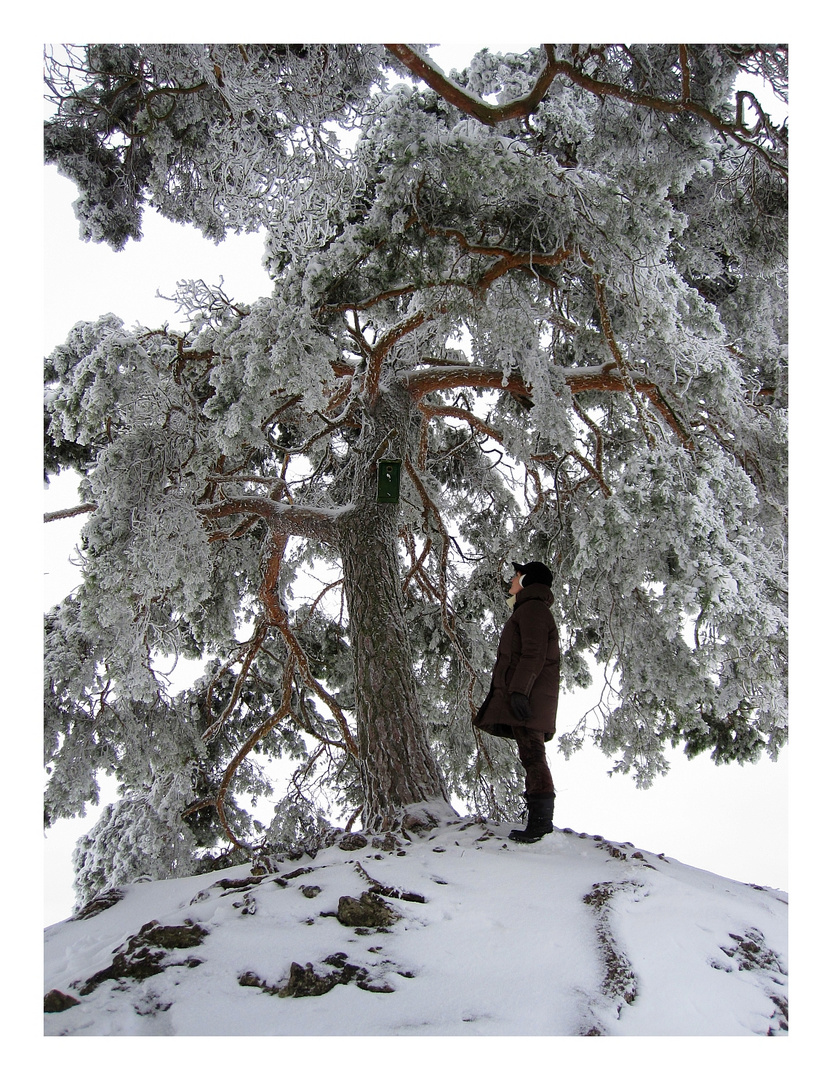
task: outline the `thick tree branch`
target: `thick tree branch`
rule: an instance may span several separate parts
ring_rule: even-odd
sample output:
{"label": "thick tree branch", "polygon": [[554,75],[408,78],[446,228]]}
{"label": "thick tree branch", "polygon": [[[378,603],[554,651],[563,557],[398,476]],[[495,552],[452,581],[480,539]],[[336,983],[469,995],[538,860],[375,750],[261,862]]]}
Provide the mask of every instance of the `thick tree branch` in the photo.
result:
{"label": "thick tree branch", "polygon": [[432,406],[420,404],[419,409],[428,420],[440,416],[445,416],[463,420],[474,429],[496,441],[502,441],[501,433],[467,410],[451,406]]}
{"label": "thick tree branch", "polygon": [[[693,447],[692,436],[668,402],[666,397],[655,383],[632,376],[626,379],[615,371],[616,363],[589,368],[572,368],[563,370],[563,376],[573,395],[586,392],[638,393],[648,398],[680,440],[689,449]],[[434,367],[410,373],[406,378],[410,393],[417,402],[429,393],[465,388],[504,391],[514,395],[529,396],[529,389],[517,372],[506,375],[503,371],[470,365],[461,365],[454,367]]]}
{"label": "thick tree branch", "polygon": [[400,339],[415,330],[425,322],[443,312],[442,307],[433,312],[429,312],[425,310],[418,311],[387,331],[371,351],[366,375],[365,386],[369,402],[373,404],[378,396],[382,370],[384,361],[391,350]]}
{"label": "thick tree branch", "polygon": [[[595,465],[577,450],[567,451],[567,456],[573,458],[580,463],[587,473],[594,478],[605,498],[610,497],[611,491],[604,478],[602,470],[598,467],[597,460]],[[563,459],[553,454],[532,455],[532,460],[552,467],[556,470],[560,465]]]}
{"label": "thick tree branch", "polygon": [[[528,395],[529,389],[518,373],[505,374],[501,369],[493,369],[472,365],[459,365],[444,367],[433,367],[412,372],[406,376],[407,385],[413,398],[417,400],[432,392],[465,388],[503,390],[515,394]],[[612,372],[613,364],[594,367],[565,369],[564,376],[573,393],[595,390],[622,391],[626,388],[621,378]]]}
{"label": "thick tree branch", "polygon": [[582,408],[577,400],[573,400],[573,409],[583,422],[592,432],[595,438],[595,461],[594,466],[598,481],[606,496],[611,493],[603,477],[604,456],[604,446],[603,433],[595,422]]}
{"label": "thick tree branch", "polygon": [[237,515],[254,515],[266,521],[273,530],[279,534],[301,536],[333,545],[337,539],[337,524],[339,516],[350,508],[344,507],[330,511],[302,505],[279,503],[265,497],[253,495],[240,495],[209,505],[200,505],[195,508],[208,520]]}
{"label": "thick tree branch", "polygon": [[465,113],[490,126],[511,119],[526,117],[535,111],[545,95],[557,71],[552,45],[545,45],[547,59],[534,87],[528,94],[511,102],[498,106],[489,105],[480,98],[470,93],[446,77],[440,68],[405,44],[386,44],[385,48],[442,97]]}
{"label": "thick tree branch", "polygon": [[408,552],[411,559],[411,566],[404,578],[402,585],[402,593],[407,592],[410,582],[414,576],[420,572],[422,566],[432,547],[432,540],[430,536],[426,536],[422,552],[417,558],[415,552],[415,540],[412,532],[407,531],[404,537]]}
{"label": "thick tree branch", "polygon": [[562,248],[554,252],[514,251],[503,246],[471,243],[461,230],[449,227],[442,227],[429,224],[420,218],[418,220],[420,226],[429,236],[450,238],[456,241],[462,250],[469,254],[492,258],[496,261],[484,272],[474,284],[464,286],[482,293],[486,291],[495,280],[514,269],[531,271],[533,266],[556,266],[566,261],[574,252],[569,248]]}
{"label": "thick tree branch", "polygon": [[[690,98],[687,48],[680,45],[680,61],[682,68],[682,85],[679,99],[668,99],[632,90],[620,85],[593,78],[568,61],[555,61],[553,45],[543,45],[547,60],[532,91],[524,97],[500,106],[492,106],[451,81],[438,67],[406,45],[386,45],[385,47],[416,75],[447,101],[466,114],[489,126],[493,126],[506,120],[529,117],[537,109],[555,77],[563,76],[576,85],[600,97],[610,97],[655,111],[673,115],[693,115],[704,121],[715,130],[759,154],[773,170],[785,178],[788,174],[787,163],[758,143],[739,118],[733,122],[727,121]],[[778,143],[784,143],[784,134],[778,132]],[[768,134],[774,129],[770,122],[767,127]]]}
{"label": "thick tree branch", "polygon": [[[312,677],[305,653],[289,627],[288,616],[279,603],[276,592],[278,574],[286,546],[285,537],[274,534],[259,595],[265,609],[265,616],[258,625],[249,645],[242,668],[237,678],[228,704],[220,717],[203,733],[203,740],[207,742],[216,737],[236,704],[253,661],[260,650],[270,628],[277,625],[290,651],[284,668],[283,693],[280,707],[247,738],[225,770],[216,797],[188,807],[186,814],[206,805],[215,806],[223,828],[233,846],[247,850],[250,846],[235,836],[226,817],[224,803],[234,775],[247,756],[266,735],[291,712],[292,683],[296,666],[305,683],[327,703],[337,721],[345,740],[344,744],[333,744],[357,757],[358,750],[342,711],[333,697]],[[213,687],[213,681],[209,690],[209,700]]]}

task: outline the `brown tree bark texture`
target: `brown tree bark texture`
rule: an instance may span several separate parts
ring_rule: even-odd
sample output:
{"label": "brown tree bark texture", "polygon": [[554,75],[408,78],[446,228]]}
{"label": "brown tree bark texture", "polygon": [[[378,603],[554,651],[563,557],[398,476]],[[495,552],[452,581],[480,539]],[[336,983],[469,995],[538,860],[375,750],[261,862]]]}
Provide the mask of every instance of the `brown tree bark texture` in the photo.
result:
{"label": "brown tree bark texture", "polygon": [[344,575],[344,585],[349,614],[349,632],[354,665],[359,765],[364,795],[363,827],[375,830],[397,827],[401,808],[413,803],[448,801],[444,783],[427,741],[420,710],[401,588],[401,576],[395,545],[395,507],[364,507],[342,523],[341,553]]}

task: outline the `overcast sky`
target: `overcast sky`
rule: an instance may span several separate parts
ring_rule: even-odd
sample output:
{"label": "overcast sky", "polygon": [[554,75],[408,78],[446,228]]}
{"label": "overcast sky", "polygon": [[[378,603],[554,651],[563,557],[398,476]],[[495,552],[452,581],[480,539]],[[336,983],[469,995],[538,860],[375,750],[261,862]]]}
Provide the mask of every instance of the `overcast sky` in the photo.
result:
{"label": "overcast sky", "polygon": [[[787,889],[787,754],[776,764],[714,766],[706,755],[689,763],[680,752],[672,754],[672,772],[647,791],[637,791],[631,778],[606,776],[611,762],[589,747],[567,763],[551,743],[548,750],[557,789],[556,824],[633,844],[738,880]],[[178,279],[202,277],[211,285],[223,277],[226,294],[249,303],[270,289],[260,263],[263,242],[255,236],[233,238],[216,247],[193,230],[146,213],[142,243],[129,242],[125,252],[115,253],[105,246],[81,243],[71,206],[77,192],[50,167],[45,182],[44,236],[45,240],[43,346],[46,353],[63,340],[74,322],[112,312],[125,320],[152,326],[176,321],[174,305],[156,298],[156,291],[171,295]],[[74,840],[96,820],[94,807],[86,819],[55,826],[46,840],[46,925],[68,916],[73,903],[70,858]],[[46,525],[44,599],[47,606],[59,600],[78,578],[69,561],[81,519]],[[570,731],[591,701],[564,694],[559,711],[558,730]],[[45,510],[58,509],[76,502],[73,484],[60,481],[46,492]],[[437,55],[445,69],[460,62],[458,52]]]}

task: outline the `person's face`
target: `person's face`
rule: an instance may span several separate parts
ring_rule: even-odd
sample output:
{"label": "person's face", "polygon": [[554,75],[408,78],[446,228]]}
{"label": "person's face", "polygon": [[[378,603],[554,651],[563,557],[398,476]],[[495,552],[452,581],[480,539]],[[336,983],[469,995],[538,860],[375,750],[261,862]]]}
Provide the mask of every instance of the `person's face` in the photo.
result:
{"label": "person's face", "polygon": [[512,579],[509,590],[509,595],[513,596],[519,593],[522,589],[521,580],[522,575],[518,571]]}

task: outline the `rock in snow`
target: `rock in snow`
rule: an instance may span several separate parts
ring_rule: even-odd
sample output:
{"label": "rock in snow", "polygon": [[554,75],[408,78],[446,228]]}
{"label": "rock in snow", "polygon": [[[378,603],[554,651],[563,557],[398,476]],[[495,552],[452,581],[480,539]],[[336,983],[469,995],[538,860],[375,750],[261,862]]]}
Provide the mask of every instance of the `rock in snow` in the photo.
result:
{"label": "rock in snow", "polygon": [[201,876],[132,885],[45,931],[45,1035],[439,1036],[472,1035],[622,1036],[647,1035],[784,1035],[787,1031],[787,895],[777,890],[739,883],[618,842],[559,828],[535,845],[519,847],[506,839],[510,827],[468,818],[447,823],[418,838],[388,837],[327,847],[256,876],[250,864]]}

